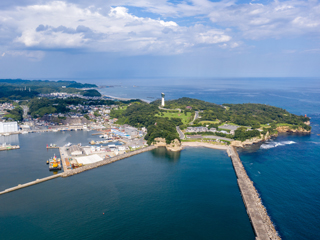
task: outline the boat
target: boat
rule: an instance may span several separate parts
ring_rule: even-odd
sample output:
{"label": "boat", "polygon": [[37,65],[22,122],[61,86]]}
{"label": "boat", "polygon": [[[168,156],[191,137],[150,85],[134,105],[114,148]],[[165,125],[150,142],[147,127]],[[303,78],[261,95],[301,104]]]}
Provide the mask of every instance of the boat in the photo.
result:
{"label": "boat", "polygon": [[49,160],[47,160],[46,164],[49,164]]}
{"label": "boat", "polygon": [[3,136],[9,136],[11,134],[7,133],[4,133]]}
{"label": "boat", "polygon": [[61,159],[56,157],[54,154],[54,157],[48,160],[47,162],[49,162],[49,170],[52,171],[57,170],[61,170]]}
{"label": "boat", "polygon": [[22,131],[21,134],[28,134],[28,132],[26,131]]}
{"label": "boat", "polygon": [[65,147],[70,147],[72,145],[69,141],[66,145],[65,143]]}

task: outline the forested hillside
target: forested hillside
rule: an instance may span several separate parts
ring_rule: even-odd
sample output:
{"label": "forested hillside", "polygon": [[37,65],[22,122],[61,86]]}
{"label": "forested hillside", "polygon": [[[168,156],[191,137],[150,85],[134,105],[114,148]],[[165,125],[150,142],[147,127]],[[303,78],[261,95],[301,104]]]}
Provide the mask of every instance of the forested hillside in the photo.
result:
{"label": "forested hillside", "polygon": [[10,79],[0,79],[0,99],[4,100],[8,99],[9,100],[25,100],[30,99],[36,96],[41,93],[44,94],[48,94],[54,92],[63,92],[75,94],[78,93],[87,96],[92,97],[96,96],[100,97],[101,95],[97,90],[93,89],[83,90],[78,88],[94,88],[98,87],[94,84],[86,84],[78,83],[74,81],[60,81],[36,80],[30,81],[32,80]]}
{"label": "forested hillside", "polygon": [[[251,103],[241,104],[223,104],[223,106],[210,103],[201,100],[184,97],[176,100],[166,101],[166,108],[179,108],[183,110],[188,106],[192,107],[192,111],[198,110],[202,110],[200,114],[201,118],[201,121],[214,121],[218,120],[221,122],[227,122],[232,123],[243,126],[250,126],[254,128],[259,128],[262,124],[266,125],[283,124],[293,125],[293,127],[301,127],[307,130],[312,128],[303,123],[311,120],[307,117],[292,114],[285,110],[280,108],[263,104],[255,104]],[[153,104],[157,105],[159,102],[154,102]]]}
{"label": "forested hillside", "polygon": [[147,127],[148,132],[145,138],[149,143],[153,142],[154,138],[161,137],[166,139],[167,143],[169,143],[176,138],[180,139],[175,127],[183,124],[180,118],[173,118],[169,119],[155,116],[159,111],[158,107],[154,104],[149,104],[142,102],[138,103],[135,103],[129,106],[128,106],[126,110],[112,110],[110,116],[118,119],[117,124],[128,124],[135,127]]}

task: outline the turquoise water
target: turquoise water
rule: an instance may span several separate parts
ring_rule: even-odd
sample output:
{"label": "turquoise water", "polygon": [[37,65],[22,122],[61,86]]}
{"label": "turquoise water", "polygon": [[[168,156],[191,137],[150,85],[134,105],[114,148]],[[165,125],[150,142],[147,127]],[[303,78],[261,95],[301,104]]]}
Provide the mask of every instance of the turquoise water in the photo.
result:
{"label": "turquoise water", "polygon": [[188,148],[179,153],[172,154],[163,149],[159,149],[141,154],[130,158],[64,179],[60,178],[7,194],[0,197],[0,239],[254,239],[253,231],[245,210],[238,188],[234,171],[230,160],[224,151],[201,148]]}

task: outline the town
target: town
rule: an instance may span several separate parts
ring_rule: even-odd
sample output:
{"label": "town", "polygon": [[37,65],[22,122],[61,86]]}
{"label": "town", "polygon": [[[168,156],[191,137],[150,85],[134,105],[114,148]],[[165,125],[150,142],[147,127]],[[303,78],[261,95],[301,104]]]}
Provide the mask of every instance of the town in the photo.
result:
{"label": "town", "polygon": [[[23,120],[19,122],[7,117],[14,108],[18,107],[19,100],[14,103],[5,102],[0,105],[0,117],[2,121],[0,123],[0,135],[7,136],[15,134],[30,134],[40,132],[78,131],[93,131],[92,135],[98,135],[100,140],[88,142],[88,146],[82,146],[78,144],[73,145],[70,143],[63,146],[64,155],[69,157],[62,159],[66,169],[71,169],[112,157],[131,151],[139,149],[147,145],[144,139],[147,129],[144,127],[138,129],[127,124],[120,125],[116,124],[117,119],[109,117],[111,110],[116,110],[123,108],[118,105],[113,104],[109,105],[84,105],[80,104],[74,105],[67,105],[68,113],[54,113],[46,114],[41,117],[33,117],[28,114],[28,105],[22,105],[23,111]],[[9,144],[3,143],[0,150],[9,150],[18,149],[20,146],[12,146]],[[59,148],[55,143],[47,143],[47,148]],[[54,94],[50,96],[56,98],[60,98],[61,94]],[[61,170],[61,167],[56,167],[51,170]]]}

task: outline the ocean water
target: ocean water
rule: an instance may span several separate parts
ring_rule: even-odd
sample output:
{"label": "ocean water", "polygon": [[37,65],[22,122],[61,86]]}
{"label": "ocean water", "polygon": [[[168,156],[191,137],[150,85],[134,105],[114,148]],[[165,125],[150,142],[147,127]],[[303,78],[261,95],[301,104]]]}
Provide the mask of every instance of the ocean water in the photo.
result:
{"label": "ocean water", "polygon": [[236,178],[231,162],[225,151],[200,148],[188,148],[179,153],[170,153],[163,148],[151,151],[67,178],[59,178],[0,196],[0,239],[140,239],[254,239],[254,234],[250,223],[237,185]]}

